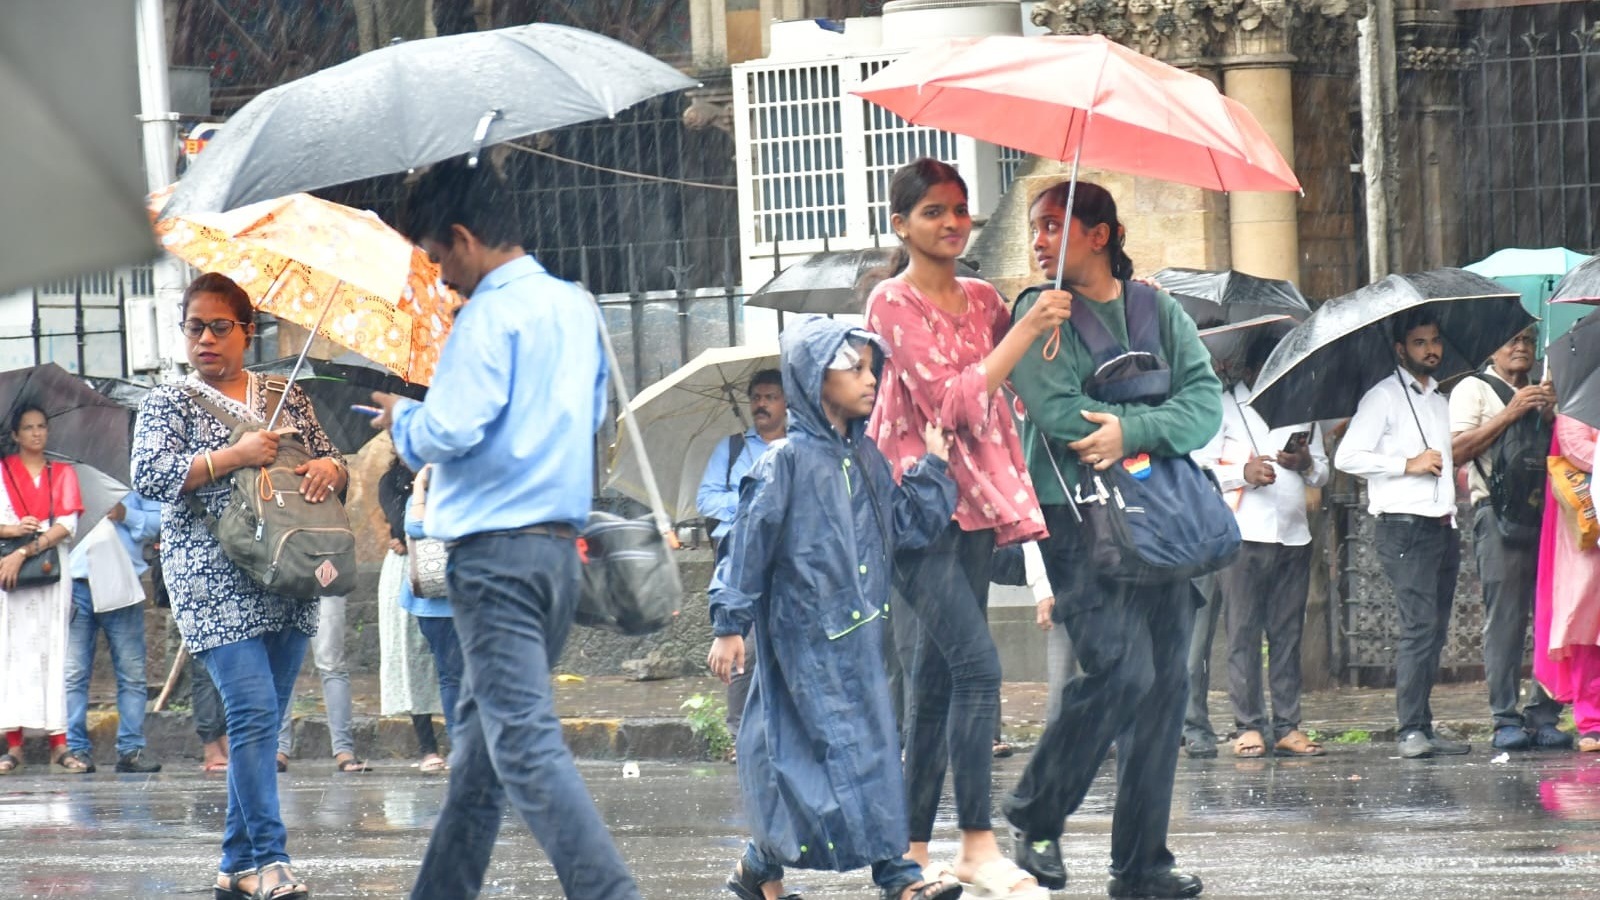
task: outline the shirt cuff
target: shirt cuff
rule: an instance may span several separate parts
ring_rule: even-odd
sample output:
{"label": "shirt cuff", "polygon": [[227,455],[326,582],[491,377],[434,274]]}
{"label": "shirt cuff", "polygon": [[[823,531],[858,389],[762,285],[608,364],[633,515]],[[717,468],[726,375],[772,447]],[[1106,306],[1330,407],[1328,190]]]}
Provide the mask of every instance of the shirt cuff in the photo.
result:
{"label": "shirt cuff", "polygon": [[391,409],[391,436],[396,452],[413,471],[420,470],[426,462],[415,455],[411,448],[407,430],[408,419],[423,405],[419,402],[409,398],[399,398]]}

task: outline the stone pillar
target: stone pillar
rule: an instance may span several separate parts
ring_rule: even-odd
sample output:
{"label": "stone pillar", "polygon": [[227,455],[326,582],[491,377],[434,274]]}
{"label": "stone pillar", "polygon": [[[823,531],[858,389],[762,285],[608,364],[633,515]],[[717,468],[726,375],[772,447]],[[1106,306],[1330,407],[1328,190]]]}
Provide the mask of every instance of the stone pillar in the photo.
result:
{"label": "stone pillar", "polygon": [[1460,74],[1470,60],[1470,52],[1463,44],[1463,29],[1454,13],[1419,0],[1397,0],[1395,16],[1398,108],[1395,147],[1401,191],[1398,218],[1407,225],[1400,238],[1400,258],[1394,261],[1396,271],[1413,271],[1462,264],[1464,250],[1460,136]]}
{"label": "stone pillar", "polygon": [[691,0],[690,9],[692,56],[696,71],[724,68],[728,65],[728,0]]}
{"label": "stone pillar", "polygon": [[[1223,92],[1241,103],[1252,113],[1292,167],[1295,157],[1291,68],[1296,59],[1288,50],[1288,8],[1279,6],[1279,15],[1270,20],[1261,14],[1239,18],[1223,36],[1224,54],[1219,61],[1223,74]],[[1255,275],[1300,283],[1299,229],[1296,194],[1285,192],[1234,192],[1230,194],[1230,238],[1233,268]]]}

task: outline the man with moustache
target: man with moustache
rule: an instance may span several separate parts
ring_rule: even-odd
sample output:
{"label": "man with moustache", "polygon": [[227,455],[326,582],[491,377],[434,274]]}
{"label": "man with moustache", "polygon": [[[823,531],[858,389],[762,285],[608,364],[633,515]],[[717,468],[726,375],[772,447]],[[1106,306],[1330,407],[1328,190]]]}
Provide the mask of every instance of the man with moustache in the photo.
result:
{"label": "man with moustache", "polygon": [[1443,345],[1436,317],[1424,308],[1414,308],[1392,318],[1397,367],[1364,394],[1335,455],[1335,468],[1367,480],[1370,513],[1376,517],[1376,550],[1395,591],[1400,627],[1396,667],[1396,694],[1399,754],[1407,759],[1469,754],[1471,745],[1435,736],[1430,699],[1448,629],[1460,559],[1460,543],[1456,532],[1450,407],[1432,376],[1441,362]]}
{"label": "man with moustache", "polygon": [[[707,518],[716,561],[720,563],[727,550],[726,538],[739,505],[740,482],[770,445],[784,437],[787,423],[787,409],[780,370],[764,369],[753,374],[747,388],[752,427],[743,433],[731,435],[718,443],[709,460],[697,493],[697,505],[701,514]],[[725,720],[731,734],[737,735],[754,669],[754,641],[746,634],[746,656],[742,670],[733,673],[727,688],[727,714]]]}
{"label": "man with moustache", "polygon": [[[1531,326],[1496,351],[1485,370],[1458,383],[1450,397],[1453,460],[1466,466],[1473,509],[1472,529],[1484,603],[1483,654],[1494,729],[1492,743],[1496,750],[1571,749],[1573,737],[1556,727],[1562,707],[1533,680],[1525,707],[1518,709],[1526,636],[1534,603],[1539,525],[1543,500],[1543,489],[1528,490],[1530,485],[1542,485],[1546,451],[1550,445],[1555,397],[1551,385],[1530,383],[1537,329]],[[1522,462],[1522,473],[1498,473],[1501,464]],[[1491,482],[1499,482],[1500,502],[1492,496]],[[1506,513],[1511,527],[1500,519]]]}

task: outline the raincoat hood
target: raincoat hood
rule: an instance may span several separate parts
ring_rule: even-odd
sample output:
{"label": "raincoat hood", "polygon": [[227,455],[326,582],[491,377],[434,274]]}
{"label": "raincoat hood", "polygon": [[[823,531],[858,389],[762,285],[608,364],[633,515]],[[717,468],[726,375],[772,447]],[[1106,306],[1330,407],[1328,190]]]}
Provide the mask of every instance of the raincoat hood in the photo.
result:
{"label": "raincoat hood", "polygon": [[[878,335],[846,323],[820,316],[803,318],[780,334],[781,371],[788,408],[788,430],[818,437],[839,439],[826,414],[822,401],[822,388],[828,366],[846,340],[870,341],[875,349],[873,373],[881,379],[884,362],[891,354],[886,342]],[[868,417],[864,416],[850,421],[848,438],[853,442],[861,438],[864,433]]]}

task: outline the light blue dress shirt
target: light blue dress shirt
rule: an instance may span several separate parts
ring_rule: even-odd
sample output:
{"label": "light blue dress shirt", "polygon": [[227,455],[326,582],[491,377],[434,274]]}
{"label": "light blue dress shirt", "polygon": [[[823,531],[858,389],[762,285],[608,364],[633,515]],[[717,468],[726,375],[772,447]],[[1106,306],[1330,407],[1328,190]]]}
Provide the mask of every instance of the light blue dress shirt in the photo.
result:
{"label": "light blue dress shirt", "polygon": [[[136,492],[131,492],[121,500],[125,513],[124,520],[114,523],[118,535],[131,560],[135,574],[142,577],[150,568],[143,555],[143,545],[159,537],[161,524],[162,504],[145,498]],[[75,580],[88,578],[87,554],[81,550],[81,545],[75,545],[69,556],[70,575]]]}
{"label": "light blue dress shirt", "polygon": [[729,440],[725,437],[718,442],[707,464],[696,498],[698,511],[704,516],[718,520],[719,523],[709,536],[719,540],[729,532],[738,508],[740,482],[769,446],[752,427],[744,434],[745,442],[743,449],[729,470]]}
{"label": "light blue dress shirt", "polygon": [[594,437],[606,413],[606,372],[596,309],[586,291],[551,275],[529,255],[499,266],[483,278],[456,317],[425,402],[401,399],[395,406],[392,433],[397,452],[413,470],[434,462],[424,526],[428,535],[448,542],[481,532],[515,529],[545,522],[584,526],[592,504]]}

